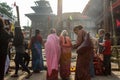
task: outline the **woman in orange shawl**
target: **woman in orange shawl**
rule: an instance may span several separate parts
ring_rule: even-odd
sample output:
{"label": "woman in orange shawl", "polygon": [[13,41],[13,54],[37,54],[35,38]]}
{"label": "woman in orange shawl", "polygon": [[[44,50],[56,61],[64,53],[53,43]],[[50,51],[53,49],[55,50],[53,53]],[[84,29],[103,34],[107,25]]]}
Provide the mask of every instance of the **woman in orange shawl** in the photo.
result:
{"label": "woman in orange shawl", "polygon": [[60,36],[60,40],[61,50],[60,65],[60,75],[62,79],[63,80],[68,80],[69,79],[70,71],[71,55],[71,50],[72,44],[70,38],[68,36],[68,32],[65,30],[63,30]]}
{"label": "woman in orange shawl", "polygon": [[[90,68],[89,64],[90,66],[91,54],[93,53],[93,49],[90,45],[90,47],[88,46],[84,48],[83,47],[81,51],[81,48],[80,51],[77,51],[78,55],[77,57],[76,68],[75,76],[75,80],[91,80],[90,75],[90,71],[89,73],[90,69]],[[81,28],[83,28],[80,24],[78,27],[77,25],[74,29],[74,31],[77,36],[77,41],[75,45],[74,44],[74,48],[78,48],[83,42],[86,35],[87,37],[88,33],[84,30]],[[92,44],[92,41],[91,43],[90,39],[88,39],[89,41],[88,40],[87,44]]]}

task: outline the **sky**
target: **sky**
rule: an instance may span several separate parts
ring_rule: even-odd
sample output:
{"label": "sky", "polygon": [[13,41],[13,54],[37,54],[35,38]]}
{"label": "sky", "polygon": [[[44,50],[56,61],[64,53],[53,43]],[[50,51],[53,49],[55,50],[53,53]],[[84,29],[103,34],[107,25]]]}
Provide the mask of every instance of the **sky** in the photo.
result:
{"label": "sky", "polygon": [[[34,2],[39,0],[0,0],[0,2],[6,2],[9,6],[13,8],[13,12],[16,17],[16,9],[13,5],[15,1],[17,6],[18,4],[19,8],[20,20],[20,25],[23,26],[30,26],[31,24],[31,20],[30,22],[29,18],[26,17],[25,14],[34,13],[34,12],[31,8],[31,6],[35,6]],[[88,2],[90,0],[63,0],[63,13],[68,12],[82,12],[85,6]],[[49,1],[52,8],[54,14],[57,14],[57,0],[47,0],[45,1]]]}

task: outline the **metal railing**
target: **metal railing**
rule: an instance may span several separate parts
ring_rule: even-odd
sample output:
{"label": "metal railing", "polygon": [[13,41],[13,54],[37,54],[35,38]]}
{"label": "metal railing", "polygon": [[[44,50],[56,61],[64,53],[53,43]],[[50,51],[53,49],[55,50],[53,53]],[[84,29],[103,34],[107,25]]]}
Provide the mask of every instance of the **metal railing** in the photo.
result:
{"label": "metal railing", "polygon": [[120,69],[120,45],[115,45],[117,46],[112,46],[111,54],[112,52],[111,57],[111,61],[115,63],[117,63],[119,71]]}

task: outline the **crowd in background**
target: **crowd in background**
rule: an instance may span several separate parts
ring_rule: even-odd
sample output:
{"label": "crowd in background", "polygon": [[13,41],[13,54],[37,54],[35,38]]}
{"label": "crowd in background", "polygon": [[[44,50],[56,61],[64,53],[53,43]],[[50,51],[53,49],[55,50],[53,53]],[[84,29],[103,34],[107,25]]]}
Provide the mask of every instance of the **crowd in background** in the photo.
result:
{"label": "crowd in background", "polygon": [[[72,44],[72,42],[68,34],[67,30],[62,30],[61,34],[57,36],[57,32],[55,28],[50,29],[50,33],[47,38],[45,42],[43,41],[42,36],[40,33],[40,30],[35,30],[35,35],[30,39],[30,43],[25,43],[24,36],[20,27],[15,27],[14,35],[10,30],[10,25],[9,21],[6,21],[1,18],[0,19],[0,80],[4,80],[4,76],[9,70],[10,49],[9,49],[11,45],[14,46],[15,46],[15,52],[16,50],[14,62],[15,62],[15,73],[10,77],[18,77],[19,75],[18,76],[19,65],[21,65],[23,71],[25,71],[29,74],[25,77],[26,79],[30,78],[31,75],[32,77],[32,73],[28,67],[30,59],[30,52],[32,56],[32,69],[33,73],[39,73],[43,70],[45,69],[44,64],[42,50],[43,46],[45,49],[46,60],[47,68],[47,73],[46,80],[58,80],[58,74],[60,71],[60,76],[62,79],[63,80],[70,80],[70,76],[71,72],[70,70],[71,64],[72,50],[76,50],[77,57],[76,64],[75,76],[75,80],[91,80],[91,77],[93,77],[98,74],[108,76],[106,75],[111,75],[111,64],[110,60],[111,54],[111,47],[110,34],[105,32],[103,29],[98,30],[99,38],[97,39],[91,36],[89,32],[86,31],[82,25],[75,26],[73,30],[77,37],[76,42],[75,44]],[[6,64],[7,60],[9,62]],[[12,45],[11,43],[12,41]]]}

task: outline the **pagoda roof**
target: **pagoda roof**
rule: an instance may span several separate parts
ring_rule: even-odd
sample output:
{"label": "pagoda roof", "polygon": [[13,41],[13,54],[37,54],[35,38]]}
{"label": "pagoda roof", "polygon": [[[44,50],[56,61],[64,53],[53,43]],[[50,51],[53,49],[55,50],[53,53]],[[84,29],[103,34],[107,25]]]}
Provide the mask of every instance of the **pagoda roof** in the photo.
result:
{"label": "pagoda roof", "polygon": [[48,12],[46,13],[52,13],[52,11],[51,7],[39,6],[32,6],[34,7],[30,7],[36,12],[34,13],[46,12],[44,13]]}
{"label": "pagoda roof", "polygon": [[37,15],[41,16],[40,15],[44,16],[45,15],[53,15],[55,14],[43,13],[31,13],[29,14],[25,14],[26,16],[31,15],[32,16]]}
{"label": "pagoda roof", "polygon": [[55,17],[57,15],[51,14],[50,14],[38,13],[40,14],[33,13],[29,13],[31,14],[25,14],[27,17],[31,19],[31,20],[36,19],[37,16],[37,18],[45,16],[50,16]]}
{"label": "pagoda roof", "polygon": [[38,13],[42,11],[45,12],[52,13],[52,11],[51,7],[49,3],[49,1],[43,0],[38,0],[40,1],[35,1],[35,5],[37,6],[30,7],[37,13]]}
{"label": "pagoda roof", "polygon": [[[55,16],[52,12],[52,9],[49,3],[49,1],[46,1],[46,0],[39,0],[39,1],[35,1],[36,6],[33,6],[31,7],[35,11],[35,13],[24,14],[29,18],[32,20],[32,19],[35,19],[36,17],[47,16],[48,15],[52,16],[52,15]],[[34,17],[35,17],[35,18]]]}
{"label": "pagoda roof", "polygon": [[[49,1],[43,0],[38,0],[40,1],[35,1],[36,6],[46,6],[50,6]],[[46,4],[47,5],[45,5],[45,4]]]}

